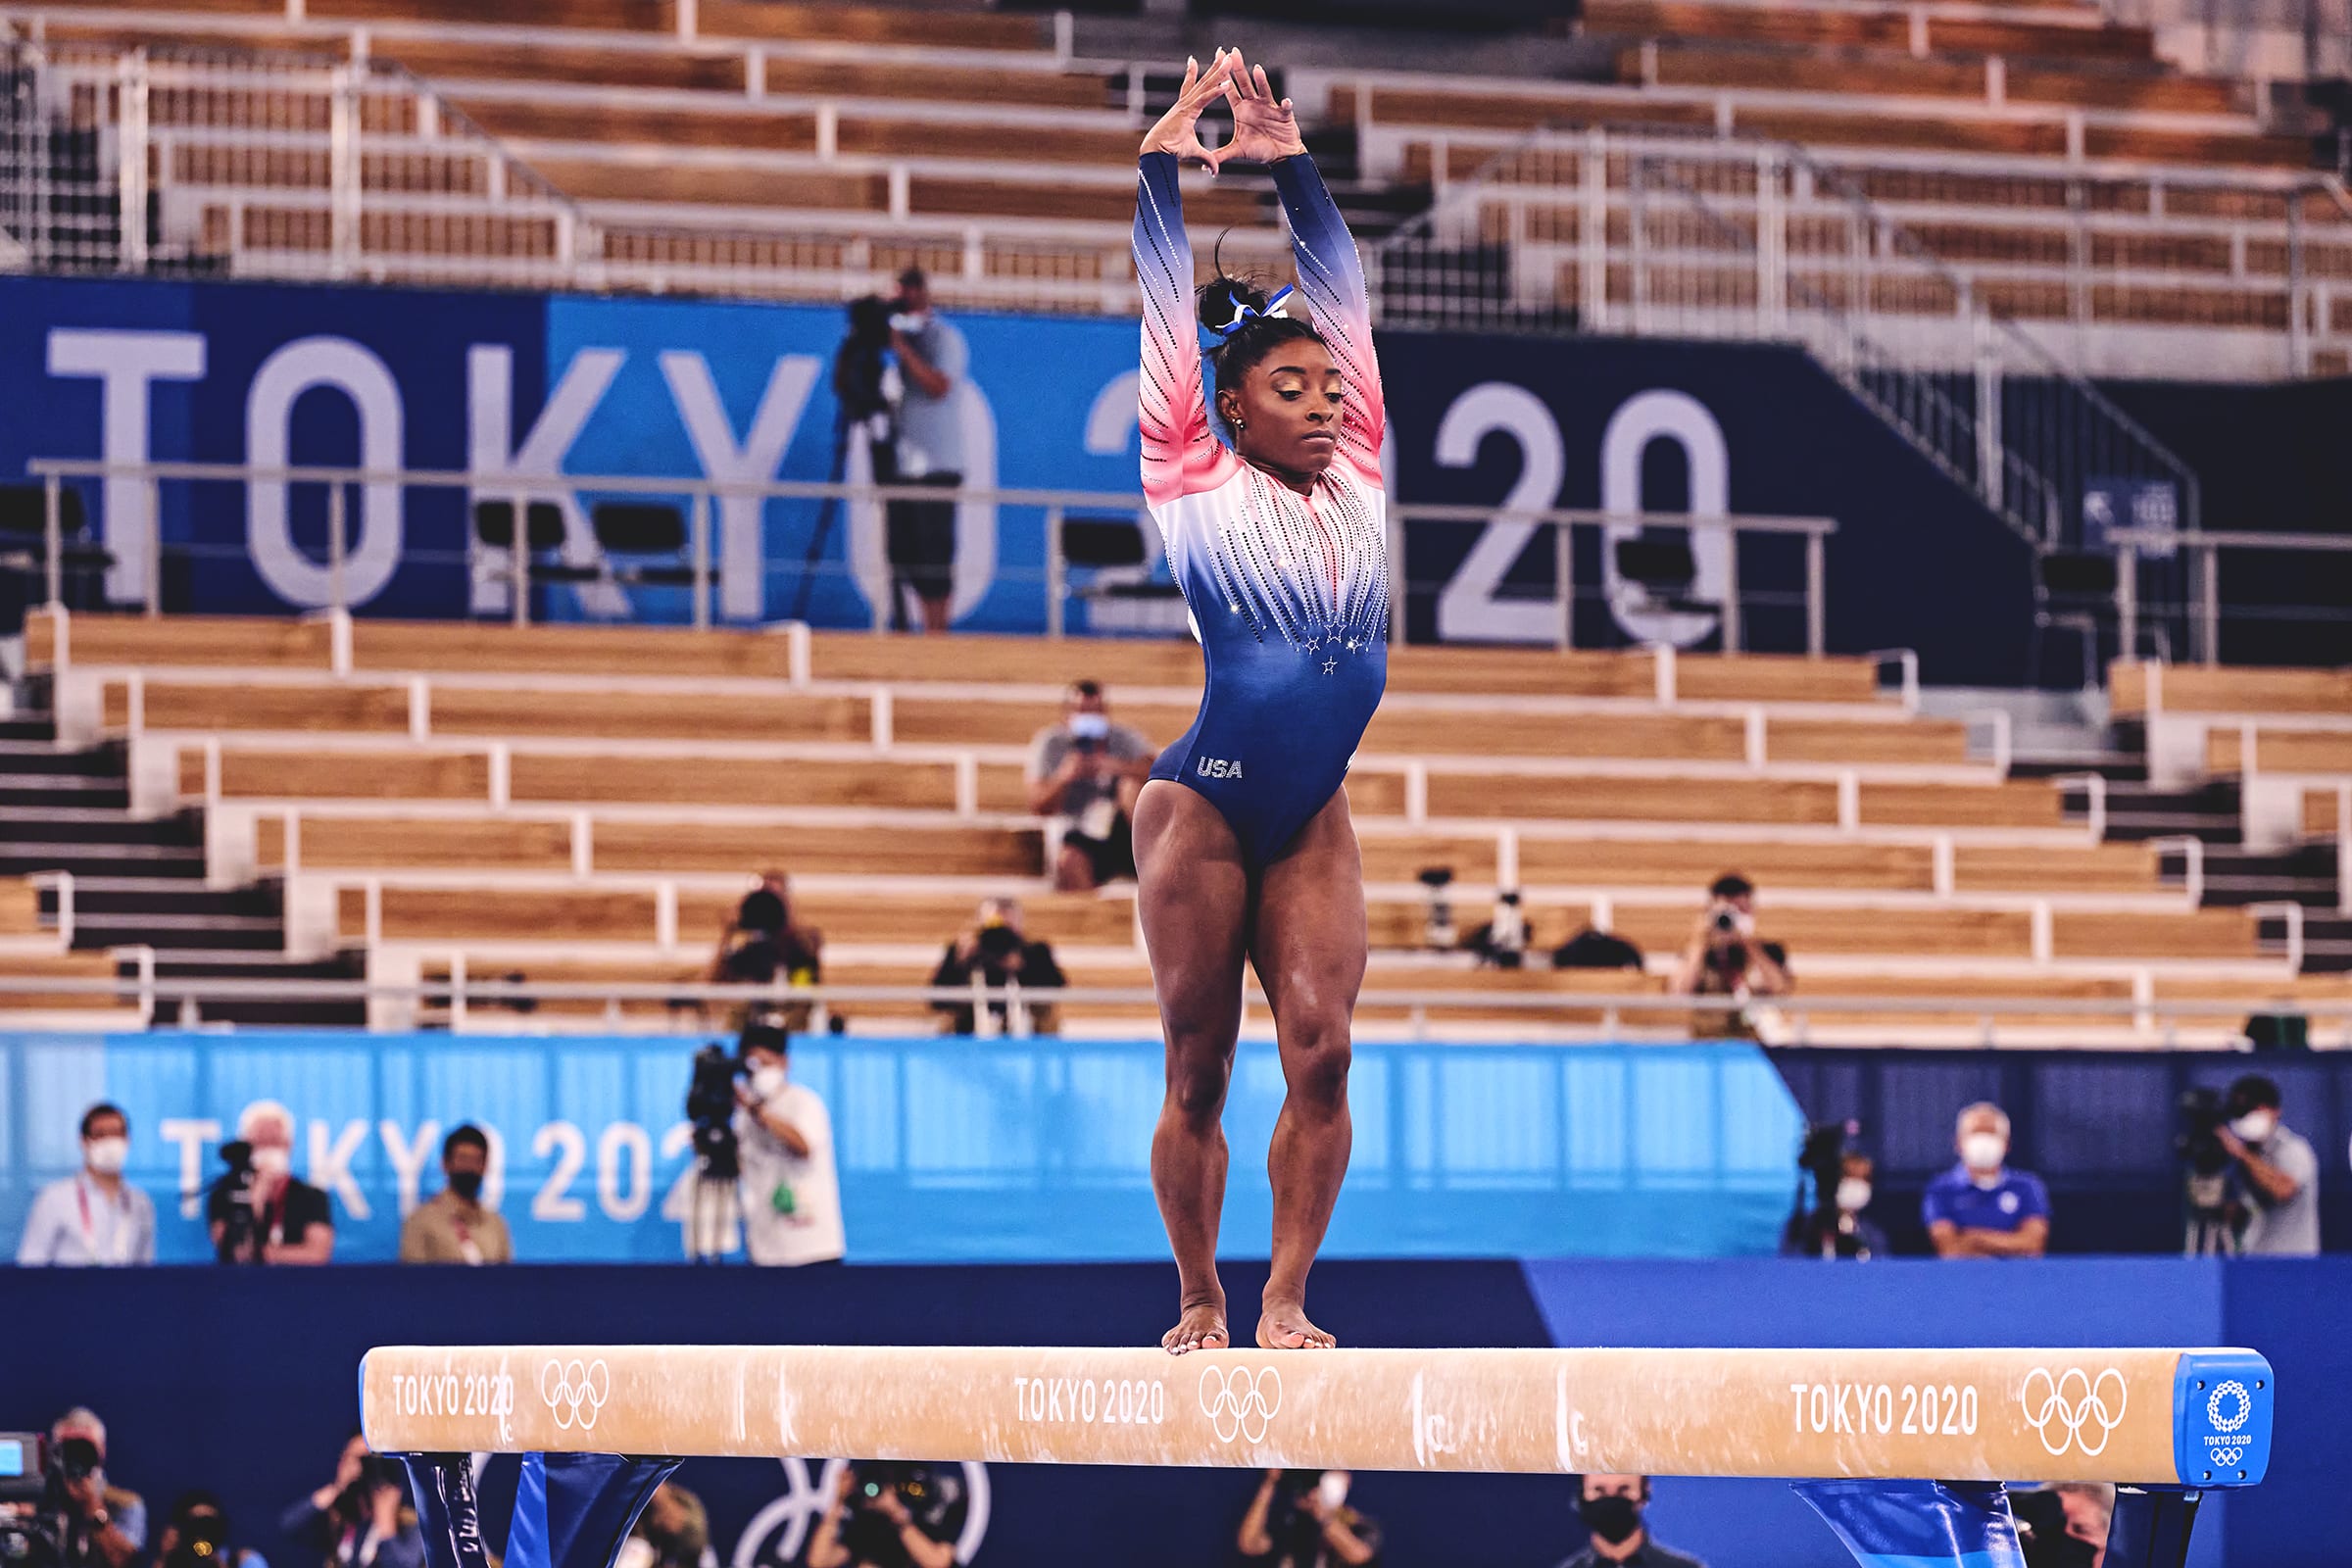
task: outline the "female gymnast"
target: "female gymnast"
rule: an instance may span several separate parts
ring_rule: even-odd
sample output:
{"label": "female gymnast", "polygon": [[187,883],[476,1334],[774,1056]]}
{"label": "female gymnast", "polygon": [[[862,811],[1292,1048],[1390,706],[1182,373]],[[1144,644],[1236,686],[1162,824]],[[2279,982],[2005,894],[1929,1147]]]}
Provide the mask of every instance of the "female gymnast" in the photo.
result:
{"label": "female gymnast", "polygon": [[[1304,1286],[1347,1168],[1352,1136],[1347,1097],[1351,1016],[1365,968],[1367,938],[1360,859],[1342,780],[1385,687],[1389,609],[1382,399],[1362,276],[1351,239],[1302,144],[1292,110],[1235,51],[1220,51],[1205,73],[1190,61],[1178,102],[1143,141],[1134,244],[1143,300],[1141,405],[1142,481],[1205,657],[1205,696],[1192,729],[1160,755],[1133,813],[1142,921],[1166,1039],[1166,1094],[1152,1152],[1152,1183],[1180,1272],[1180,1318],[1161,1343],[1175,1353],[1232,1343],[1214,1257],[1229,1156],[1220,1122],[1238,1037],[1245,957],[1254,966],[1273,1010],[1288,1096],[1270,1143],[1274,1240],[1255,1342],[1266,1348],[1329,1348],[1336,1342],[1304,1313]],[[1196,296],[1177,181],[1180,162],[1269,165],[1292,230],[1298,285],[1313,323],[1281,313],[1282,298],[1221,275]],[[1232,108],[1234,135],[1213,153],[1197,138],[1198,117],[1221,95]]]}

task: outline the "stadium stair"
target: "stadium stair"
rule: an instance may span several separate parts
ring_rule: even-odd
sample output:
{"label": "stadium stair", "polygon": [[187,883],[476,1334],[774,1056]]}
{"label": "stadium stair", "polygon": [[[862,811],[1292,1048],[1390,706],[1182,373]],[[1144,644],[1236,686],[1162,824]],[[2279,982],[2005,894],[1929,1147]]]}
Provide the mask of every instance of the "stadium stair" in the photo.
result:
{"label": "stadium stair", "polygon": [[[113,743],[85,750],[60,750],[52,717],[26,713],[0,723],[0,875],[67,872],[73,877],[74,948],[84,952],[152,948],[157,980],[215,978],[292,981],[356,978],[362,971],[349,959],[302,962],[286,957],[282,903],[273,886],[217,890],[206,885],[202,820],[195,811],[145,820],[130,814],[124,748]],[[263,998],[211,1000],[200,1009],[203,1020],[237,1024],[360,1025],[366,1013],[360,1003]],[[41,913],[55,919],[61,892],[52,885],[40,891]],[[159,1022],[183,1021],[176,1007],[159,1008]],[[125,957],[119,969],[128,979],[138,966]]]}

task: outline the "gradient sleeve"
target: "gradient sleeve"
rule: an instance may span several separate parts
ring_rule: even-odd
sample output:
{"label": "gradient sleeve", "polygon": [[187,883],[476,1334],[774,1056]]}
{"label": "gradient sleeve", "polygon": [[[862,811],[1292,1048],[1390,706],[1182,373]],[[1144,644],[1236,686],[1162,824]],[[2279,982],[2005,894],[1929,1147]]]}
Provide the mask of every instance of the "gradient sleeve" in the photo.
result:
{"label": "gradient sleeve", "polygon": [[1153,152],[1140,160],[1133,250],[1142,306],[1139,421],[1142,483],[1148,501],[1156,507],[1214,485],[1226,451],[1209,427],[1203,404],[1202,373],[1193,288],[1193,256],[1183,221],[1176,157]]}
{"label": "gradient sleeve", "polygon": [[1385,402],[1370,326],[1368,293],[1355,245],[1310,156],[1300,155],[1274,162],[1271,172],[1291,228],[1298,290],[1305,296],[1314,324],[1337,360],[1349,395],[1343,422],[1342,451],[1367,484],[1378,490],[1385,485],[1381,457],[1385,434]]}

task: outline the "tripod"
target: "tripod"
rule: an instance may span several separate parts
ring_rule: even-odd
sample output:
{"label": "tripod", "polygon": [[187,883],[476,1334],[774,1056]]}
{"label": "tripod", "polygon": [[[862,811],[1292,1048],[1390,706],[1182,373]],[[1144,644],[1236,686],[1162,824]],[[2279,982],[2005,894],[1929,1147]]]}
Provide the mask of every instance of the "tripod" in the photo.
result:
{"label": "tripod", "polygon": [[2228,1209],[2228,1179],[2225,1173],[2208,1174],[2192,1169],[2185,1179],[2186,1221],[2183,1248],[2183,1256],[2235,1256],[2238,1250],[2236,1234],[2230,1224]]}
{"label": "tripod", "polygon": [[740,1230],[741,1202],[737,1173],[720,1170],[720,1161],[706,1158],[695,1176],[689,1200],[687,1249],[690,1261],[697,1263],[721,1263]]}

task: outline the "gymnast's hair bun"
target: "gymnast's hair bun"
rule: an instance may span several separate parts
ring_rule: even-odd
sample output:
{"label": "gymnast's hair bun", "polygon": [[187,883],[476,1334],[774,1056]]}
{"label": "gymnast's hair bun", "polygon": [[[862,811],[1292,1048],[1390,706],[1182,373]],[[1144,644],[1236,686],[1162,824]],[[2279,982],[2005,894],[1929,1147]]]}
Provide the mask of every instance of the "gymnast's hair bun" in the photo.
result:
{"label": "gymnast's hair bun", "polygon": [[1216,276],[1199,290],[1199,319],[1202,325],[1212,330],[1224,330],[1241,318],[1245,307],[1253,315],[1265,315],[1269,296],[1263,288],[1247,279],[1230,276],[1220,270]]}

